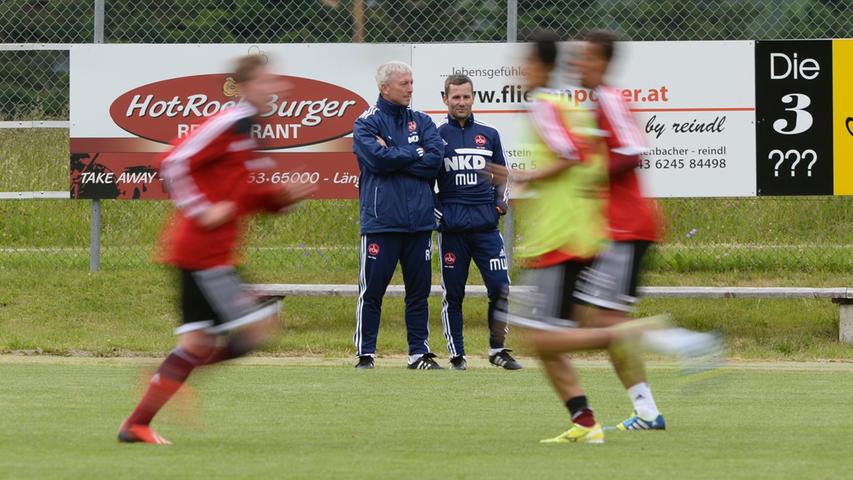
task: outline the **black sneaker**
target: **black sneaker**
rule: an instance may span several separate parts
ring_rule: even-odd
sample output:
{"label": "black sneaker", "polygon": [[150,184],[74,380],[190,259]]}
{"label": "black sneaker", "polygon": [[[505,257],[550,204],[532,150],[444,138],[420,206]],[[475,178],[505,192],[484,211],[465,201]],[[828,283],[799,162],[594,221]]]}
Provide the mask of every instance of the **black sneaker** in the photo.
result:
{"label": "black sneaker", "polygon": [[467,362],[464,356],[459,355],[450,359],[451,369],[456,370],[467,370]]}
{"label": "black sneaker", "polygon": [[374,369],[374,358],[369,355],[359,356],[359,360],[355,367],[357,369]]}
{"label": "black sneaker", "polygon": [[509,353],[512,350],[508,349],[504,349],[494,355],[490,355],[489,358],[490,363],[496,366],[501,367],[508,370],[515,370],[522,369],[522,365],[513,358]]}
{"label": "black sneaker", "polygon": [[407,368],[412,369],[428,370],[433,369],[444,369],[433,359],[437,356],[432,353],[427,353],[420,356],[415,362],[408,364]]}

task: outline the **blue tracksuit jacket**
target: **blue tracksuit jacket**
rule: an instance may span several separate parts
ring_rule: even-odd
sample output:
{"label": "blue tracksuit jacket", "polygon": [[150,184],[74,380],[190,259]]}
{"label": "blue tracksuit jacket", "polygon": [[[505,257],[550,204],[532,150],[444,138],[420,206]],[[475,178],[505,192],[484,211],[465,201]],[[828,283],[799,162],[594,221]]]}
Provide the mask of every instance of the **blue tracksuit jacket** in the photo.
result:
{"label": "blue tracksuit jacket", "polygon": [[[353,147],[360,169],[359,189],[361,234],[396,232],[419,232],[435,230],[433,183],[442,164],[443,143],[431,118],[425,114],[387,101],[380,95],[375,105],[363,113],[356,121],[353,132]],[[375,140],[379,135],[388,147],[383,147]]]}
{"label": "blue tracksuit jacket", "polygon": [[439,126],[438,131],[445,143],[443,163],[437,181],[439,190],[436,214],[440,221],[440,230],[445,231],[485,231],[497,229],[499,217],[494,206],[499,205],[506,211],[507,194],[505,186],[494,186],[486,166],[490,163],[506,166],[499,134],[496,128],[476,120],[472,114],[467,120],[464,127],[459,122],[448,115],[447,121]]}

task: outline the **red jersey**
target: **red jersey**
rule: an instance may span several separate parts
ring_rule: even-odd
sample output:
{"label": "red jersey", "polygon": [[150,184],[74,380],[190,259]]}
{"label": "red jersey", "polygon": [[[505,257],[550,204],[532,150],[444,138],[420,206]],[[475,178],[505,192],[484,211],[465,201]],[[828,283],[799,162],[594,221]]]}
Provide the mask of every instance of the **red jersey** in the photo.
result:
{"label": "red jersey", "polygon": [[[250,171],[270,168],[274,165],[269,158],[259,158],[254,151],[258,144],[250,137],[251,119],[256,113],[255,108],[244,102],[214,115],[187,137],[177,142],[172,150],[166,154],[161,164],[160,174],[176,210],[171,221],[167,223],[163,235],[163,261],[182,269],[197,270],[234,265],[237,260],[237,249],[246,217],[260,210],[279,211],[284,207],[279,201],[280,188],[265,187],[249,181]],[[201,227],[195,220],[215,203],[220,201],[233,201],[236,205],[236,214],[231,220],[216,228],[208,230]]]}
{"label": "red jersey", "polygon": [[609,133],[607,140],[610,157],[609,165],[610,179],[608,206],[608,213],[610,236],[613,241],[658,241],[660,237],[660,215],[657,204],[654,200],[643,196],[635,169],[640,163],[640,155],[646,151],[645,139],[632,116],[627,104],[617,89],[601,85],[597,90],[598,102],[596,113],[600,128]]}

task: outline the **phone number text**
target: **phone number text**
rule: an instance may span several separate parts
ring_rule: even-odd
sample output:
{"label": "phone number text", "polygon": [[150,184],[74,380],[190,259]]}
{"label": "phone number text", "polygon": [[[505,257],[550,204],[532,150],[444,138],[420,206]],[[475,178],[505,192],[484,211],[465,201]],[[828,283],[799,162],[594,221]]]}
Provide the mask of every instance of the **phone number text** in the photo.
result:
{"label": "phone number text", "polygon": [[725,158],[689,159],[675,159],[659,158],[655,159],[641,159],[640,169],[659,169],[663,170],[670,169],[719,169],[726,168],[727,162]]}

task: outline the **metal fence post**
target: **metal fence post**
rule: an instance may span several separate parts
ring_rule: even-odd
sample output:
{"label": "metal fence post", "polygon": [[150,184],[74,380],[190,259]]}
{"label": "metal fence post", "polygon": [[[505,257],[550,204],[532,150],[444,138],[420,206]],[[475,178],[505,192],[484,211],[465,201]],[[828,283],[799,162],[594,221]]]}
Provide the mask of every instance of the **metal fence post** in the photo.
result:
{"label": "metal fence post", "polygon": [[[504,247],[507,263],[507,270],[512,269],[513,259],[514,229],[514,222],[512,208],[509,207],[503,221],[503,235]],[[507,0],[507,36],[507,43],[513,43],[517,42],[517,0]]]}
{"label": "metal fence post", "polygon": [[513,261],[514,230],[514,221],[512,209],[510,206],[503,220],[503,230],[502,234],[507,265],[507,270],[511,270]]}
{"label": "metal fence post", "polygon": [[[100,271],[100,238],[101,220],[100,216],[101,210],[101,206],[100,199],[93,199],[91,206],[90,241],[90,272]],[[104,0],[94,0],[94,36],[93,40],[95,44],[104,42]]]}
{"label": "metal fence post", "polygon": [[517,40],[517,0],[507,0],[507,43],[515,43]]}
{"label": "metal fence post", "polygon": [[94,0],[94,43],[104,43],[104,24],[105,0]]}
{"label": "metal fence post", "polygon": [[100,215],[101,207],[101,203],[100,199],[93,199],[91,206],[90,244],[90,271],[93,272],[99,271],[100,265],[100,228],[101,220]]}

